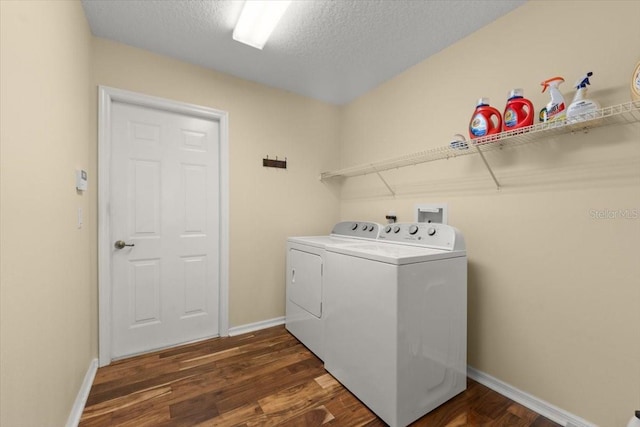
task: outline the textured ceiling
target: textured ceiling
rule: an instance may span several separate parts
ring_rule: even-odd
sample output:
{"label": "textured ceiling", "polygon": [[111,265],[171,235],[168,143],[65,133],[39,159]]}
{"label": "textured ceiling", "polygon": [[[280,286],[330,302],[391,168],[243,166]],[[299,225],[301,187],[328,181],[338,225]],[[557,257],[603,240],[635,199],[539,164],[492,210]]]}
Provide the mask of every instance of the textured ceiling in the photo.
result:
{"label": "textured ceiling", "polygon": [[232,31],[244,2],[227,0],[82,0],[93,35],[113,40],[250,80],[335,104],[343,104],[348,102],[523,4],[526,0],[461,0],[447,1],[425,0],[294,0],[262,51],[232,40]]}

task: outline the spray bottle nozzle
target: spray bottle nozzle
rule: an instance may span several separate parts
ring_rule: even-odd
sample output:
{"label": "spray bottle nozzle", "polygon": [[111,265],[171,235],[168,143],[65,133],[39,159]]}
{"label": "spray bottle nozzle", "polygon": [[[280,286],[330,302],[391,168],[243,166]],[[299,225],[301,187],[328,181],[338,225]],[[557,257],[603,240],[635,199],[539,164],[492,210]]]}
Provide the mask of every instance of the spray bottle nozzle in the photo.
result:
{"label": "spray bottle nozzle", "polygon": [[587,85],[591,85],[590,84],[589,78],[593,75],[593,72],[589,72],[584,76],[577,82],[576,83],[576,89],[585,88],[586,88]]}
{"label": "spray bottle nozzle", "polygon": [[562,83],[565,81],[562,77],[553,77],[542,82],[541,84],[543,87],[542,93],[544,93],[549,86],[557,87]]}

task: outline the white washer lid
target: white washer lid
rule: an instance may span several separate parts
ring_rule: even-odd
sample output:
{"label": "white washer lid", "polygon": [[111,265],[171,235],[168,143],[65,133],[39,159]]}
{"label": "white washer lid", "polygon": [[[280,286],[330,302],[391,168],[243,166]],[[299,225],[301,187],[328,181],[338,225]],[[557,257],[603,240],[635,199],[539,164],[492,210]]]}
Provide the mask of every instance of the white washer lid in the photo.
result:
{"label": "white washer lid", "polygon": [[346,245],[328,245],[325,249],[329,252],[337,253],[396,265],[400,265],[466,256],[466,251],[451,251],[429,248],[387,243],[371,243],[354,244]]}
{"label": "white washer lid", "polygon": [[362,239],[353,239],[330,236],[311,236],[289,237],[287,242],[302,244],[319,248],[324,249],[328,245],[338,245],[348,243],[357,243],[362,242]]}

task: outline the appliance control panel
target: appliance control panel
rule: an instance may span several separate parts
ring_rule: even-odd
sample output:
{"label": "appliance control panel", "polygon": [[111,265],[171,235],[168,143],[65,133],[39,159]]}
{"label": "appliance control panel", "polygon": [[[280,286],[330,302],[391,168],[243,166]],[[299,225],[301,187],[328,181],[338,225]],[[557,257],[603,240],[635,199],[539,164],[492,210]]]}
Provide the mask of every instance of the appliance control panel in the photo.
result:
{"label": "appliance control panel", "polygon": [[451,226],[443,224],[431,223],[397,223],[384,226],[380,233],[378,240],[393,243],[400,243],[449,250],[465,250],[464,238],[458,230]]}
{"label": "appliance control panel", "polygon": [[371,222],[345,221],[336,224],[333,228],[331,235],[337,235],[373,239],[377,239],[380,234],[382,227],[380,224]]}

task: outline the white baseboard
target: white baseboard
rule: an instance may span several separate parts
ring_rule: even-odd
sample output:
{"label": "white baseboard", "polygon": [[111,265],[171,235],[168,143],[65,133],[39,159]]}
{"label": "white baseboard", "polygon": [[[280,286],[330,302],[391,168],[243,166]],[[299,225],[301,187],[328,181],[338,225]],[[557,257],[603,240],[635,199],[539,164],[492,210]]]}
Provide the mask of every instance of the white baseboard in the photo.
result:
{"label": "white baseboard", "polygon": [[283,316],[281,317],[275,318],[253,323],[229,328],[228,333],[229,336],[234,336],[259,330],[264,329],[275,326],[281,325],[285,323],[285,317]]}
{"label": "white baseboard", "polygon": [[91,360],[91,361],[80,389],[77,395],[73,406],[67,421],[66,427],[77,427],[79,423],[91,389],[98,367],[98,358]]}
{"label": "white baseboard", "polygon": [[567,427],[598,427],[596,425],[551,404],[545,401],[514,387],[502,381],[483,372],[468,366],[467,371],[468,377],[490,388],[504,396],[542,415],[555,422]]}

